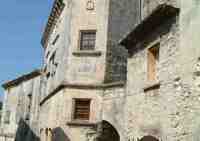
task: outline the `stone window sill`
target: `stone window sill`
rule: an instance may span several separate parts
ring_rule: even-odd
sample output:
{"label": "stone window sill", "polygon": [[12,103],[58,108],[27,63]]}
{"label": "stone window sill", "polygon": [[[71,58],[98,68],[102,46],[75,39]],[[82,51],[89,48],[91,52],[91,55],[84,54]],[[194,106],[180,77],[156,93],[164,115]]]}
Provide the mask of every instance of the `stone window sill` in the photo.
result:
{"label": "stone window sill", "polygon": [[98,124],[87,121],[71,121],[66,123],[68,124],[66,125],[71,126],[95,126]]}
{"label": "stone window sill", "polygon": [[82,56],[92,56],[96,57],[101,56],[102,52],[100,51],[77,51],[73,52],[73,55],[81,57]]}
{"label": "stone window sill", "polygon": [[145,92],[150,91],[155,89],[159,89],[160,87],[160,81],[154,81],[156,82],[151,82],[145,85],[144,89],[143,87],[144,91]]}

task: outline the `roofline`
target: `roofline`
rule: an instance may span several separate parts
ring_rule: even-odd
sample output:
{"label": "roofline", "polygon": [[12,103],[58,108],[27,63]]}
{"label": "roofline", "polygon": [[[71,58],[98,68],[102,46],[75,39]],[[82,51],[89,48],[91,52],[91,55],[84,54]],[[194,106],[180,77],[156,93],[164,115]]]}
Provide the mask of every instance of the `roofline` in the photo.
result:
{"label": "roofline", "polygon": [[29,80],[38,76],[41,75],[41,70],[37,69],[29,73],[23,75],[13,80],[6,82],[3,84],[2,85],[3,88],[6,89],[10,88],[11,87],[19,85],[21,82]]}
{"label": "roofline", "polygon": [[65,4],[64,5],[63,0],[55,0],[52,7],[50,14],[48,18],[47,24],[46,25],[42,36],[41,43],[44,48],[46,48],[47,43],[49,39],[50,34],[51,34],[55,27],[57,20],[61,14],[64,8]]}
{"label": "roofline", "polygon": [[128,49],[130,47],[128,47],[131,43],[131,46],[133,46],[140,40],[146,36],[158,26],[162,24],[165,21],[174,16],[178,14],[180,10],[180,8],[177,8],[170,5],[164,4],[160,4],[155,9],[150,15],[143,20],[142,19],[141,23],[136,26],[132,31],[125,35],[125,37],[119,41],[119,44],[123,46]]}

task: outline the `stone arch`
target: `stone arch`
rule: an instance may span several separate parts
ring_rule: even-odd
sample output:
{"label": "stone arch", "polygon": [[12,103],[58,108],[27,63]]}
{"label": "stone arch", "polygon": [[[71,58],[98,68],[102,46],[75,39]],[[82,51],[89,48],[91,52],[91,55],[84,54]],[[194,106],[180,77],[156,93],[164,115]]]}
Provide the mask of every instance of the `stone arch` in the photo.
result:
{"label": "stone arch", "polygon": [[63,129],[64,128],[58,127],[54,128],[52,130],[52,140],[50,141],[71,141],[71,140],[68,135],[67,135]]}
{"label": "stone arch", "polygon": [[155,137],[150,135],[148,135],[143,137],[138,141],[158,141],[160,140]]}
{"label": "stone arch", "polygon": [[101,126],[101,134],[98,141],[120,141],[120,136],[118,132],[114,126],[107,121],[103,120]]}

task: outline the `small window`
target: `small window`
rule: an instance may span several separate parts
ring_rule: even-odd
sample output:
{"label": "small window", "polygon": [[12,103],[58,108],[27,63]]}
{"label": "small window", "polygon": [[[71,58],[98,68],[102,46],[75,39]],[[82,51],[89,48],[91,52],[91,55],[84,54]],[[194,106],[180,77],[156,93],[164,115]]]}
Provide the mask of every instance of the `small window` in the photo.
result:
{"label": "small window", "polygon": [[9,124],[10,122],[10,118],[11,112],[10,111],[6,111],[4,121],[5,124]]}
{"label": "small window", "polygon": [[96,35],[96,31],[94,30],[90,30],[92,31],[81,31],[80,36],[80,50],[94,50],[95,49]]}
{"label": "small window", "polygon": [[159,51],[160,43],[157,44],[152,47],[148,49],[148,80],[150,81],[154,81],[158,80],[158,73],[157,75],[158,69],[159,55]]}
{"label": "small window", "polygon": [[50,52],[48,50],[46,57],[47,59],[49,56]]}
{"label": "small window", "polygon": [[56,52],[54,52],[50,58],[50,63],[54,64],[55,60],[55,58]]}
{"label": "small window", "polygon": [[89,120],[90,116],[90,106],[91,100],[89,99],[75,99],[74,104],[75,104],[74,107],[74,120]]}
{"label": "small window", "polygon": [[56,67],[57,62],[56,64],[55,61],[56,51],[55,51],[50,58],[50,73],[51,71],[50,76],[53,77],[55,75],[57,66]]}
{"label": "small window", "polygon": [[52,45],[55,45],[58,40],[60,36],[61,35],[57,35],[54,40],[53,39]]}

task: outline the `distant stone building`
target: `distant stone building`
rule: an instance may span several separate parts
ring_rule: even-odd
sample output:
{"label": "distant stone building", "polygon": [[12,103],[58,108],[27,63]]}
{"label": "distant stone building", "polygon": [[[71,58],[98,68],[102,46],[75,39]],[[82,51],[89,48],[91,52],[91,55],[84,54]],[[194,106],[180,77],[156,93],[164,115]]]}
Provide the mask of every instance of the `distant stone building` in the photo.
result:
{"label": "distant stone building", "polygon": [[19,77],[16,79],[5,83],[3,86],[5,90],[5,96],[3,108],[1,124],[0,141],[21,141],[24,139],[28,141],[37,140],[38,140],[39,134],[39,100],[41,92],[40,91],[41,75],[40,70],[36,70],[32,72]]}
{"label": "distant stone building", "polygon": [[[155,141],[182,140],[186,141],[190,140],[197,141],[200,139],[200,107],[200,66],[199,29],[200,15],[200,2],[197,0],[137,0],[55,0],[49,19],[42,38],[42,44],[44,48],[44,60],[43,69],[30,77],[22,77],[17,85],[11,81],[3,85],[6,90],[7,96],[4,106],[3,122],[5,118],[7,109],[6,105],[16,97],[20,96],[17,90],[13,91],[12,97],[9,92],[13,89],[23,85],[25,90],[29,85],[24,85],[25,82],[33,83],[31,90],[34,98],[30,100],[35,103],[34,107],[23,104],[20,115],[32,134],[35,138],[30,137],[30,133],[23,134],[25,130],[20,130],[19,134],[15,134],[17,128],[22,129],[18,124],[9,125],[15,138],[19,140],[25,140],[58,141]],[[12,102],[14,116],[18,107],[16,102]],[[26,121],[26,116],[29,112],[29,122]],[[30,97],[26,97],[21,101],[25,102]],[[3,132],[9,133],[6,127]],[[27,96],[30,92],[21,94]],[[28,111],[23,109],[29,107]]]}

